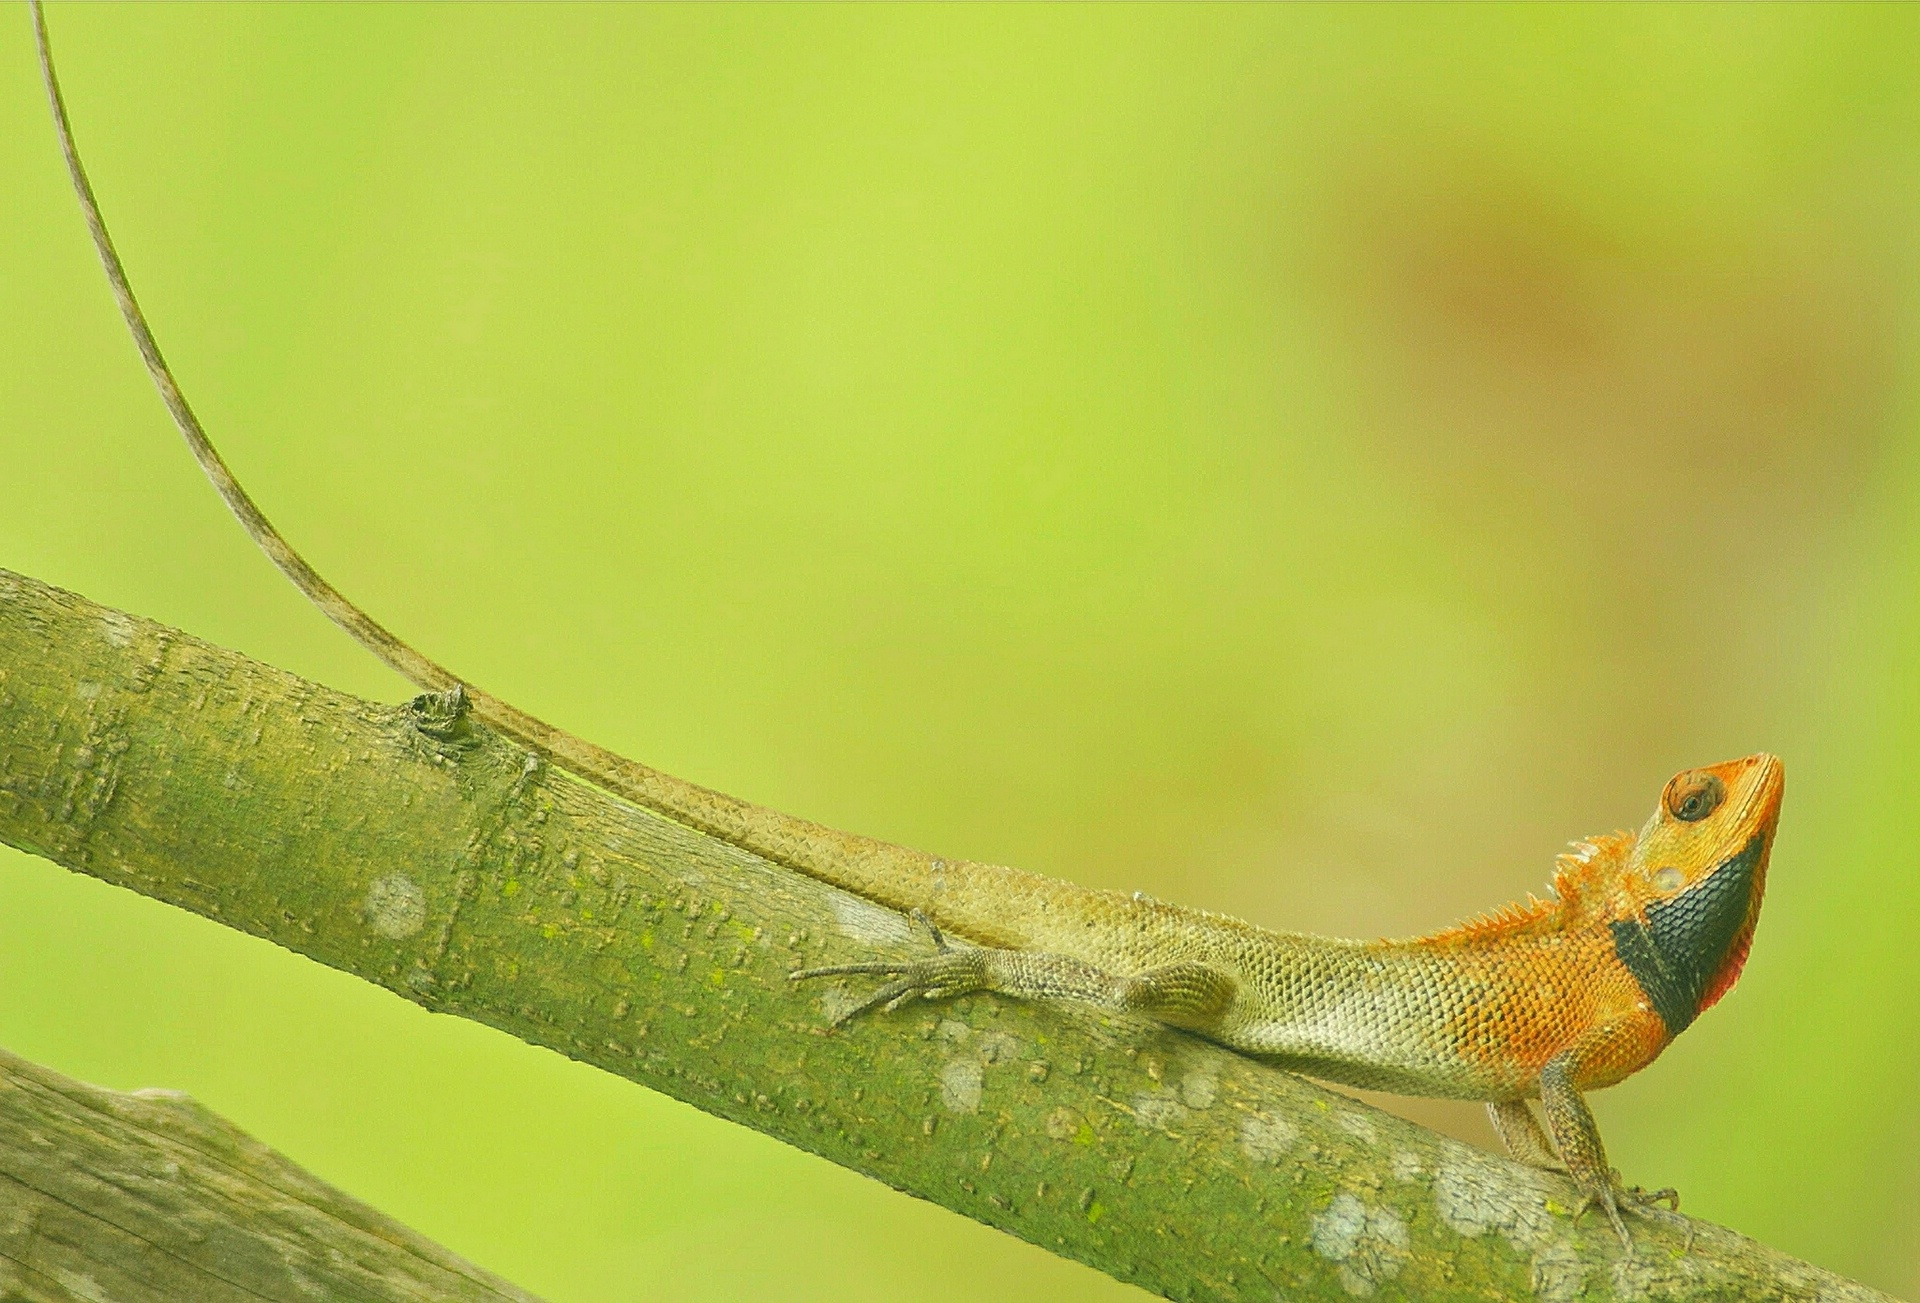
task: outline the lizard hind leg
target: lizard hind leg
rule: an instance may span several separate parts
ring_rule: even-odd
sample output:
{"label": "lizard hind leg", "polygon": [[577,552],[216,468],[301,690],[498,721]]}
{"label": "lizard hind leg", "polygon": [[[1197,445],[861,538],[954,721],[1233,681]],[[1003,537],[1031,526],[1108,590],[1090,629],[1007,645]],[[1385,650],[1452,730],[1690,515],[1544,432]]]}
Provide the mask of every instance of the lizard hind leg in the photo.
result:
{"label": "lizard hind leg", "polygon": [[1114,1003],[1120,1008],[1145,1015],[1172,1026],[1203,1033],[1216,1031],[1238,994],[1238,983],[1232,975],[1205,962],[1187,961],[1161,965],[1119,980],[1114,987]]}
{"label": "lizard hind leg", "polygon": [[886,960],[803,969],[789,974],[796,981],[832,976],[861,975],[888,979],[862,999],[833,1016],[835,1027],[876,1008],[891,1012],[914,998],[941,999],[976,991],[991,992],[1028,1000],[1066,999],[1144,1015],[1165,1023],[1201,1032],[1216,1028],[1238,991],[1233,977],[1204,963],[1179,961],[1120,978],[1076,957],[1055,953],[951,944],[926,916],[915,910],[913,920],[928,932],[936,953],[918,959]]}
{"label": "lizard hind leg", "polygon": [[1565,1172],[1568,1168],[1555,1151],[1530,1107],[1524,1099],[1488,1102],[1487,1109],[1492,1126],[1512,1159],[1524,1165],[1550,1170]]}

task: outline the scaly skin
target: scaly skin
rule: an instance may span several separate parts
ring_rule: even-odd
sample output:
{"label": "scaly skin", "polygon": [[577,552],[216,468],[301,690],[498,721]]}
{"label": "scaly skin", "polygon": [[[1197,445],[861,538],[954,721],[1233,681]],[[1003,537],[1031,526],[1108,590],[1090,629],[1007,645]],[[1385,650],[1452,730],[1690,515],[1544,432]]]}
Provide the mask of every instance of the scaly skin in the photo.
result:
{"label": "scaly skin", "polygon": [[[267,520],[220,458],[167,366],[138,304],[87,179],[58,87],[40,0],[30,4],[52,116],[80,206],[115,297],[151,377],[193,455],[250,536],[304,594],[373,654],[424,690],[449,692],[481,721],[549,761],[622,797],[790,868],[927,921],[937,952],[923,961],[804,970],[796,979],[861,972],[890,979],[853,1011],[982,989],[1029,998],[1070,998],[1144,1014],[1279,1065],[1334,1081],[1407,1093],[1487,1100],[1497,1129],[1519,1160],[1554,1166],[1553,1148],[1590,1202],[1602,1206],[1629,1248],[1618,1189],[1581,1093],[1636,1072],[1735,981],[1750,943],[1782,793],[1780,762],[1764,754],[1675,777],[1642,833],[1599,838],[1562,857],[1554,901],[1530,901],[1428,938],[1363,943],[1270,932],[1232,918],[1073,885],[1020,870],[942,858],[826,827],[700,787],[600,748],[472,686],[393,635],[322,578]],[[1542,1099],[1551,1146],[1524,1100]],[[949,947],[942,927],[974,944]]]}
{"label": "scaly skin", "polygon": [[[945,864],[892,882],[886,892],[852,875],[839,884],[921,914],[933,928],[939,951],[925,960],[805,970],[797,978],[859,973],[892,978],[851,1013],[912,998],[984,990],[1027,998],[1070,998],[1142,1013],[1287,1068],[1332,1081],[1402,1094],[1488,1100],[1496,1127],[1517,1160],[1554,1167],[1553,1149],[1590,1203],[1601,1207],[1630,1246],[1620,1208],[1651,1200],[1617,1186],[1583,1094],[1639,1071],[1735,982],[1750,946],[1783,792],[1782,764],[1761,754],[1675,776],[1642,831],[1594,838],[1561,857],[1552,898],[1514,905],[1444,932],[1409,940],[1357,942],[1267,931],[1232,918],[985,865]],[[1553,1144],[1549,1148],[1524,1101],[1540,1098]],[[942,929],[987,948],[948,947]]]}

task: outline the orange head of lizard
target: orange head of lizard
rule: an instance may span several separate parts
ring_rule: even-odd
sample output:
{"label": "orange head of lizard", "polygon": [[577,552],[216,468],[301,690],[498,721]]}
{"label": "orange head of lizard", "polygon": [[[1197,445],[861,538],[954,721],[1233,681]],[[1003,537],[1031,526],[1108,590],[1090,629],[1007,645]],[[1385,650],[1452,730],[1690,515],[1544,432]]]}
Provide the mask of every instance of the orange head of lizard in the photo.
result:
{"label": "orange head of lizard", "polygon": [[1732,987],[1745,961],[1760,907],[1783,791],[1783,766],[1776,757],[1764,753],[1678,774],[1667,784],[1658,807],[1635,841],[1624,879],[1635,907],[1610,924],[1616,952],[1674,1036]]}

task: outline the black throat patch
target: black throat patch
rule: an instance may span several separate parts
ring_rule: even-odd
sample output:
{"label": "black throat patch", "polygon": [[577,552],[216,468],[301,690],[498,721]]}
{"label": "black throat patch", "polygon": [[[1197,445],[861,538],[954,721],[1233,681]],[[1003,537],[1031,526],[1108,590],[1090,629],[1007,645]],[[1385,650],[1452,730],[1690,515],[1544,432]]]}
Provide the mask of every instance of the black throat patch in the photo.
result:
{"label": "black throat patch", "polygon": [[1719,970],[1746,918],[1754,874],[1764,848],[1764,833],[1756,834],[1739,853],[1714,868],[1705,878],[1668,900],[1649,905],[1646,922],[1632,918],[1610,924],[1615,949],[1667,1027],[1669,1036],[1677,1035],[1696,1018],[1710,982]]}

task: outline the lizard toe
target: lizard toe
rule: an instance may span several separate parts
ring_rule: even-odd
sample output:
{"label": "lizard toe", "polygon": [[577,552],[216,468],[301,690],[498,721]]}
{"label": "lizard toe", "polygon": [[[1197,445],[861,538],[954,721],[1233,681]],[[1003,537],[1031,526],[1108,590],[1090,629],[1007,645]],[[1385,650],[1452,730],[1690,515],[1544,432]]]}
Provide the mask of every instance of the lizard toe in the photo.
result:
{"label": "lizard toe", "polygon": [[1694,1241],[1696,1228],[1693,1220],[1679,1213],[1679,1196],[1675,1189],[1667,1187],[1651,1191],[1637,1186],[1627,1188],[1621,1192],[1620,1199],[1622,1206],[1635,1215],[1654,1222],[1666,1225],[1682,1232],[1686,1236],[1682,1252],[1690,1252]]}
{"label": "lizard toe", "polygon": [[914,960],[873,962],[831,966],[797,971],[789,975],[791,980],[850,975],[882,976],[890,979],[832,1018],[830,1026],[837,1027],[873,1010],[892,1012],[916,998],[940,1000],[981,988],[982,975],[975,951],[948,948],[930,957]]}
{"label": "lizard toe", "polygon": [[1598,1208],[1603,1209],[1627,1253],[1633,1254],[1633,1242],[1624,1216],[1628,1214],[1668,1226],[1683,1233],[1685,1237],[1682,1253],[1690,1252],[1695,1238],[1695,1225],[1691,1219],[1678,1213],[1678,1193],[1670,1187],[1651,1191],[1638,1187],[1625,1187],[1616,1183],[1602,1189],[1584,1190],[1573,1215],[1576,1226],[1588,1211]]}
{"label": "lizard toe", "polygon": [[1642,1187],[1635,1186],[1625,1189],[1622,1201],[1629,1204],[1637,1210],[1643,1210],[1662,1203],[1666,1204],[1668,1210],[1675,1213],[1679,1212],[1679,1194],[1672,1186],[1650,1191]]}
{"label": "lizard toe", "polygon": [[1610,1184],[1588,1188],[1583,1187],[1581,1197],[1573,1213],[1572,1220],[1575,1226],[1579,1225],[1586,1213],[1596,1208],[1603,1210],[1627,1253],[1631,1255],[1633,1251],[1633,1242],[1624,1220],[1614,1188]]}

